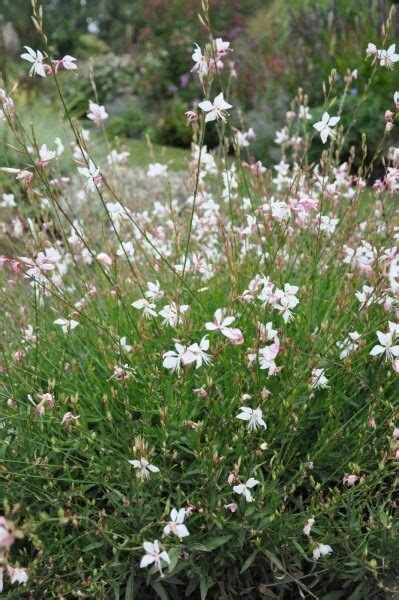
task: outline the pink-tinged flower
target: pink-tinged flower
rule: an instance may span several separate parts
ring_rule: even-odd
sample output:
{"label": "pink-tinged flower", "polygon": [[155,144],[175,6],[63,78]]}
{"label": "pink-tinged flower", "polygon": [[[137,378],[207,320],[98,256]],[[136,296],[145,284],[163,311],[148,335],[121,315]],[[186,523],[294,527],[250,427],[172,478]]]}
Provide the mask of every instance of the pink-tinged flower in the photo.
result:
{"label": "pink-tinged flower", "polygon": [[395,345],[394,342],[395,339],[398,334],[398,328],[399,326],[393,323],[389,322],[389,331],[385,334],[377,330],[377,336],[380,343],[374,346],[370,352],[370,355],[373,356],[385,355],[385,361],[391,361],[395,358],[399,358],[399,345]]}
{"label": "pink-tinged flower", "polygon": [[185,116],[187,120],[188,124],[195,123],[198,121],[198,115],[195,111],[191,110],[185,112]]}
{"label": "pink-tinged flower", "polygon": [[219,331],[226,337],[234,344],[241,344],[244,340],[241,332],[239,329],[231,328],[230,326],[235,320],[235,316],[225,316],[225,309],[217,309],[214,314],[214,322],[207,322],[204,327],[209,331]]}
{"label": "pink-tinged flower", "polygon": [[158,281],[154,282],[147,282],[147,290],[144,294],[147,299],[156,302],[160,300],[164,297],[164,292],[160,287],[160,285]]}
{"label": "pink-tinged flower", "polygon": [[16,583],[24,585],[28,582],[28,574],[27,570],[23,568],[19,568],[15,567],[15,568],[8,564],[7,567],[8,574],[10,579],[10,582],[12,585]]}
{"label": "pink-tinged flower", "polygon": [[368,43],[368,45],[366,49],[366,57],[375,56],[377,53],[377,48],[375,44],[373,43]]}
{"label": "pink-tinged flower", "polygon": [[163,575],[162,570],[162,561],[165,563],[170,564],[170,559],[168,553],[165,551],[161,551],[158,539],[153,542],[144,542],[143,547],[146,553],[142,558],[140,563],[140,567],[144,568],[153,564],[155,564],[157,570]]}
{"label": "pink-tinged flower", "polygon": [[[45,393],[40,396],[41,400],[35,407],[39,415],[42,416],[44,415],[46,406],[50,406],[48,407],[55,410],[55,402],[53,394],[49,393]],[[33,401],[29,395],[29,399],[33,402]]]}
{"label": "pink-tinged flower", "polygon": [[103,106],[96,103],[92,101],[89,101],[89,111],[86,116],[91,120],[95,122],[98,127],[102,122],[108,118],[108,114]]}
{"label": "pink-tinged flower", "polygon": [[0,168],[1,171],[15,175],[17,180],[22,182],[24,189],[28,189],[30,186],[33,178],[33,174],[31,171],[24,169],[20,169],[5,167]]}
{"label": "pink-tinged flower", "polygon": [[243,420],[249,422],[247,427],[249,431],[256,431],[260,426],[267,430],[267,425],[263,419],[262,410],[259,408],[254,409],[247,407],[242,406],[239,410],[241,411],[235,418]]}
{"label": "pink-tinged flower", "polygon": [[225,509],[230,511],[231,513],[235,513],[237,511],[238,507],[238,505],[234,502],[224,505],[224,507]]}
{"label": "pink-tinged flower", "polygon": [[276,358],[279,352],[280,348],[280,343],[278,338],[276,337],[271,345],[259,348],[258,356],[260,369],[264,370],[268,370],[268,375],[270,376],[276,374],[279,370],[275,362],[275,358]]}
{"label": "pink-tinged flower", "polygon": [[321,556],[326,556],[331,553],[333,552],[333,550],[331,546],[324,544],[319,543],[313,551],[313,558],[314,560],[318,560]]}
{"label": "pink-tinged flower", "polygon": [[14,103],[11,97],[7,95],[4,89],[0,88],[0,120],[4,120],[7,115],[11,119],[14,114]]}
{"label": "pink-tinged flower", "polygon": [[195,388],[193,391],[199,396],[203,398],[207,398],[208,397],[208,393],[204,387],[199,387],[201,388]]}
{"label": "pink-tinged flower", "polygon": [[226,111],[233,107],[224,100],[223,91],[217,96],[215,98],[213,103],[208,100],[199,103],[199,108],[206,113],[205,122],[209,122],[220,119],[226,121],[228,114]]}
{"label": "pink-tinged flower", "polygon": [[80,323],[75,320],[71,319],[61,319],[61,318],[54,321],[54,324],[59,325],[60,325],[63,332],[65,334],[69,333],[71,331],[76,328],[79,324]]}
{"label": "pink-tinged flower", "polygon": [[172,533],[181,539],[190,535],[188,529],[184,523],[186,512],[184,508],[177,510],[173,508],[170,514],[170,520],[164,528],[164,536],[168,535]]}
{"label": "pink-tinged flower", "polygon": [[61,425],[68,426],[75,424],[79,420],[80,416],[78,415],[75,416],[72,412],[68,411],[64,415],[61,422]]}
{"label": "pink-tinged flower", "polygon": [[360,477],[355,474],[351,474],[346,476],[343,478],[343,483],[347,485],[348,487],[352,487],[353,486],[358,482],[359,478]]}
{"label": "pink-tinged flower", "polygon": [[103,252],[97,254],[96,259],[104,265],[104,266],[109,267],[112,265],[112,258],[107,254]]}
{"label": "pink-tinged flower", "polygon": [[230,43],[229,41],[225,41],[221,38],[216,38],[215,42],[215,46],[217,55],[217,58],[222,58],[226,56],[229,52],[232,52],[232,49],[230,47]]}
{"label": "pink-tinged flower", "polygon": [[396,359],[392,361],[392,367],[395,372],[399,374],[399,359]]}
{"label": "pink-tinged flower", "polygon": [[395,44],[393,44],[386,50],[382,49],[377,51],[377,57],[380,61],[380,66],[383,66],[389,69],[393,69],[393,64],[399,61],[399,54],[395,54]]}
{"label": "pink-tinged flower", "polygon": [[26,60],[32,64],[29,73],[30,76],[38,75],[42,77],[46,77],[45,65],[43,64],[44,56],[40,50],[35,51],[28,46],[24,46],[28,53],[23,53],[21,56],[22,59]]}
{"label": "pink-tinged flower", "polygon": [[247,502],[253,502],[253,497],[250,490],[260,483],[261,482],[257,480],[252,477],[245,482],[247,483],[242,483],[233,487],[234,492],[240,495],[244,495],[245,498]]}
{"label": "pink-tinged flower", "polygon": [[[61,67],[66,70],[75,70],[78,68],[76,64],[76,58],[75,58],[70,55],[65,55],[61,60],[55,61],[59,67]],[[56,70],[57,72],[57,68],[56,66]]]}
{"label": "pink-tinged flower", "polygon": [[148,460],[142,457],[138,461],[137,459],[129,460],[128,459],[128,463],[133,466],[133,468],[137,470],[137,477],[143,480],[149,478],[151,473],[157,473],[161,470],[154,465],[150,464]]}
{"label": "pink-tinged flower", "polygon": [[88,167],[78,167],[78,170],[81,175],[87,178],[86,186],[90,191],[94,191],[101,186],[102,182],[102,176],[98,167],[97,167],[90,158]]}
{"label": "pink-tinged flower", "polygon": [[259,177],[263,175],[266,171],[267,170],[260,160],[259,159],[256,163],[251,163],[243,162],[241,166],[251,172],[253,176]]}
{"label": "pink-tinged flower", "polygon": [[387,122],[392,122],[393,119],[395,115],[391,110],[386,110],[384,114],[384,117]]}
{"label": "pink-tinged flower", "polygon": [[55,158],[57,154],[56,151],[52,151],[48,149],[46,144],[43,144],[39,150],[39,166],[43,168],[47,166],[49,162]]}
{"label": "pink-tinged flower", "polygon": [[11,532],[12,524],[6,520],[4,516],[0,516],[0,549],[9,549],[15,540],[15,536]]}
{"label": "pink-tinged flower", "polygon": [[333,138],[335,136],[335,132],[331,129],[336,126],[340,119],[340,117],[330,117],[328,112],[324,112],[322,116],[322,120],[314,124],[313,126],[320,134],[321,139],[324,145],[329,137]]}

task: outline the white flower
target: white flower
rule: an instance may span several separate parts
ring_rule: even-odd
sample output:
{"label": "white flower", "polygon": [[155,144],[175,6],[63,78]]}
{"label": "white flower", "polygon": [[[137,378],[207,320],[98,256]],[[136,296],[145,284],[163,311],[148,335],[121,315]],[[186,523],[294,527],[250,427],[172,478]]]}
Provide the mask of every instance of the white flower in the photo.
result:
{"label": "white flower", "polygon": [[319,543],[313,551],[313,558],[314,560],[318,560],[321,556],[325,556],[333,552],[333,549],[328,545]]}
{"label": "white flower", "polygon": [[370,286],[363,285],[362,290],[355,293],[355,296],[360,303],[359,311],[364,307],[367,307],[371,305],[376,302],[376,296],[374,292],[374,288]]}
{"label": "white flower", "polygon": [[214,322],[207,322],[204,327],[209,331],[219,331],[226,337],[230,339],[234,338],[234,329],[230,327],[235,320],[235,316],[225,316],[225,309],[220,309],[220,308],[215,311],[214,316]]}
{"label": "white flower", "polygon": [[154,282],[148,282],[147,285],[147,290],[144,294],[147,299],[155,302],[160,300],[162,299],[164,295],[164,291],[160,289],[160,285],[158,281]]}
{"label": "white flower", "polygon": [[16,583],[24,585],[28,582],[28,573],[26,569],[22,568],[12,567],[11,565],[7,565],[8,574],[10,578],[10,582],[12,585]]}
{"label": "white flower", "polygon": [[275,299],[274,308],[276,309],[281,313],[284,321],[286,323],[292,320],[294,316],[291,310],[298,305],[299,301],[296,295],[299,289],[298,286],[291,285],[287,283],[284,286],[284,290],[276,289],[274,293],[274,301]]}
{"label": "white flower", "polygon": [[190,309],[190,305],[178,305],[174,302],[171,302],[171,304],[164,307],[158,314],[164,318],[163,325],[168,325],[174,327],[182,323],[183,319],[183,315]]}
{"label": "white flower", "polygon": [[188,348],[179,343],[175,343],[175,351],[171,350],[166,352],[163,356],[163,364],[164,368],[171,370],[173,372],[179,373],[182,364],[185,364],[183,358]]}
{"label": "white flower", "polygon": [[192,72],[197,72],[201,81],[202,81],[203,77],[207,75],[209,69],[208,62],[205,57],[202,53],[200,46],[196,43],[194,43],[195,48],[193,53],[192,58],[195,64],[192,69]]}
{"label": "white flower", "polygon": [[335,126],[339,121],[341,117],[330,117],[328,112],[324,112],[322,116],[322,120],[314,124],[313,126],[320,134],[321,139],[324,145],[330,135],[331,138],[335,135],[331,128]]}
{"label": "white flower", "polygon": [[177,511],[174,507],[170,514],[170,520],[164,528],[164,536],[168,535],[172,533],[181,539],[190,535],[186,525],[184,525],[185,514],[185,510],[186,509],[182,508]]}
{"label": "white flower", "polygon": [[168,172],[168,167],[169,166],[158,163],[151,163],[148,168],[147,175],[149,177],[158,177],[167,176]]}
{"label": "white flower", "polygon": [[125,337],[121,337],[119,341],[119,344],[122,350],[127,353],[130,353],[132,349],[132,346],[128,344],[127,343],[126,337],[124,336]]}
{"label": "white flower", "polygon": [[395,54],[395,44],[393,44],[386,50],[382,49],[377,51],[377,56],[380,61],[380,66],[383,66],[389,69],[393,69],[393,64],[399,61],[399,54]]}
{"label": "white flower", "polygon": [[307,522],[303,528],[303,531],[304,535],[309,536],[310,534],[311,529],[313,526],[315,522],[315,521],[314,517],[310,517]]}
{"label": "white flower", "polygon": [[70,319],[69,320],[60,318],[54,321],[54,324],[59,325],[60,325],[64,334],[69,333],[67,332],[71,331],[76,328],[79,324],[76,320]]}
{"label": "white flower", "polygon": [[316,368],[312,370],[311,383],[311,388],[314,389],[323,389],[329,387],[328,384],[328,380],[326,376],[325,375],[325,369]]}
{"label": "white flower", "polygon": [[266,424],[262,417],[262,410],[259,408],[253,409],[249,407],[240,407],[241,414],[240,412],[237,416],[236,414],[236,418],[241,420],[248,421],[248,431],[255,431],[260,427],[267,428]]}
{"label": "white flower", "polygon": [[320,230],[325,232],[327,235],[331,235],[334,233],[337,226],[339,222],[339,218],[332,218],[328,216],[320,216]]}
{"label": "white flower", "polygon": [[154,317],[157,316],[156,310],[156,306],[155,304],[148,301],[148,300],[144,298],[136,301],[131,304],[133,307],[139,310],[143,310],[143,313],[146,318]]}
{"label": "white flower", "polygon": [[126,258],[133,258],[135,254],[135,249],[133,243],[130,241],[126,242],[122,242],[119,246],[116,252],[117,256]]}
{"label": "white flower", "polygon": [[298,115],[299,119],[307,120],[311,120],[312,118],[312,116],[309,111],[309,107],[308,106],[300,105],[299,107],[299,111]]}
{"label": "white flower", "polygon": [[160,471],[159,468],[151,464],[150,464],[148,460],[142,457],[138,460],[135,459],[127,461],[133,466],[133,468],[137,469],[137,477],[140,479],[146,479],[150,477],[150,473],[157,473]]}
{"label": "white flower", "polygon": [[183,357],[183,364],[191,364],[192,362],[196,362],[196,367],[197,369],[201,367],[204,362],[206,366],[212,362],[207,352],[209,348],[209,341],[207,337],[208,336],[204,336],[199,343],[194,343],[188,346],[187,350]]}
{"label": "white flower", "polygon": [[203,111],[207,113],[205,118],[205,122],[208,122],[221,119],[221,120],[225,121],[227,115],[226,111],[233,107],[224,100],[223,91],[217,96],[215,98],[213,103],[208,100],[199,103],[199,108]]}
{"label": "white flower", "polygon": [[170,559],[168,553],[165,551],[161,551],[158,540],[155,540],[153,543],[144,541],[143,546],[146,553],[142,558],[140,563],[140,567],[144,568],[152,564],[155,564],[158,571],[162,574],[162,568],[161,561],[170,564]]}
{"label": "white flower", "polygon": [[3,200],[0,204],[0,208],[12,208],[16,207],[15,196],[12,194],[2,194]]}
{"label": "white flower", "polygon": [[244,483],[234,486],[233,487],[234,492],[235,492],[240,495],[244,495],[245,498],[247,502],[252,502],[253,500],[252,494],[251,494],[250,490],[260,483],[260,482],[252,477],[247,480],[245,484]]}
{"label": "white flower", "polygon": [[389,322],[389,331],[385,334],[377,330],[377,336],[380,344],[375,345],[370,352],[371,356],[385,355],[385,360],[389,361],[395,358],[399,357],[399,345],[394,345],[394,341],[398,333],[399,325]]}
{"label": "white flower", "polygon": [[87,188],[91,191],[95,191],[97,186],[98,188],[101,184],[102,180],[101,174],[99,169],[90,158],[88,167],[78,167],[78,172],[83,176],[87,178],[87,182],[86,184]]}
{"label": "white flower", "polygon": [[336,342],[337,347],[341,350],[340,355],[339,354],[341,360],[345,359],[359,348],[359,346],[356,342],[360,339],[361,335],[356,331],[349,333],[347,337],[341,342],[341,341]]}
{"label": "white flower", "polygon": [[119,164],[122,165],[126,163],[130,155],[130,153],[126,151],[122,152],[119,153],[116,149],[113,149],[107,156],[107,163],[110,165],[115,165]]}
{"label": "white flower", "polygon": [[52,151],[48,149],[46,144],[43,144],[39,150],[39,162],[40,166],[45,167],[50,161],[54,159],[57,155],[56,151]]}
{"label": "white flower", "polygon": [[44,56],[40,50],[35,51],[31,48],[27,46],[23,46],[27,51],[27,53],[23,53],[21,56],[22,59],[26,60],[32,64],[29,73],[30,76],[38,75],[42,77],[46,77],[46,72],[43,64]]}
{"label": "white flower", "polygon": [[288,141],[289,137],[288,128],[284,127],[280,130],[276,131],[275,136],[274,142],[279,145],[283,144]]}

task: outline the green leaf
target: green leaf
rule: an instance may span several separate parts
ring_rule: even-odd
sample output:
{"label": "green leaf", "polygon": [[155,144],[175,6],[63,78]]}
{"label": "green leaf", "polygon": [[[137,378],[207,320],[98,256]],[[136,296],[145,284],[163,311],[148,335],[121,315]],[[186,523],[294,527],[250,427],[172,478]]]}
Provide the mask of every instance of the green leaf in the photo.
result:
{"label": "green leaf", "polygon": [[258,550],[255,550],[245,561],[240,571],[240,574],[244,573],[252,564],[254,561],[258,553]]}
{"label": "green leaf", "polygon": [[170,560],[170,562],[168,566],[168,571],[171,573],[175,568],[179,560],[181,553],[179,548],[175,547],[168,552]]}
{"label": "green leaf", "polygon": [[162,583],[156,582],[158,583],[154,583],[152,586],[154,590],[161,599],[162,600],[170,600],[169,595],[161,584]]}
{"label": "green leaf", "polygon": [[209,552],[225,544],[231,539],[232,535],[227,535],[225,536],[221,536],[213,538],[209,538],[202,543],[195,543],[190,545],[190,549],[194,550],[198,550],[206,552]]}
{"label": "green leaf", "polygon": [[210,585],[209,586],[209,581],[208,579],[204,577],[200,577],[200,588],[201,600],[206,600],[207,595]]}
{"label": "green leaf", "polygon": [[125,600],[134,600],[134,573],[131,573],[127,581],[126,588],[125,596]]}
{"label": "green leaf", "polygon": [[94,542],[85,546],[82,550],[83,553],[86,553],[98,548],[102,547],[104,544],[103,540],[98,542]]}

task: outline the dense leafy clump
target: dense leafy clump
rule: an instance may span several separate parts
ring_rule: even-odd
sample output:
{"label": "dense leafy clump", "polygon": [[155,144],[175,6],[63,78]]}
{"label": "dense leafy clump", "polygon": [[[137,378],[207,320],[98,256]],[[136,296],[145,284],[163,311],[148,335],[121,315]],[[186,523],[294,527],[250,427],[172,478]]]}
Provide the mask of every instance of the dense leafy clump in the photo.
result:
{"label": "dense leafy clump", "polygon": [[[367,144],[352,149],[346,163],[341,158],[358,106],[348,94],[351,78],[341,98],[336,98],[336,77],[331,75],[322,112],[313,111],[300,91],[275,138],[282,158],[268,168],[251,155],[255,130],[231,127],[231,72],[223,68],[233,48],[220,37],[194,52],[193,78],[199,77],[202,101],[185,114],[193,144],[184,171],[166,160],[152,160],[146,168],[116,140],[106,138],[107,108],[93,98],[86,110],[90,131],[72,118],[63,88],[80,66],[72,56],[50,60],[40,9],[34,2],[34,22],[44,50],[27,49],[23,55],[33,75],[55,87],[63,114],[57,139],[40,139],[18,114],[18,91],[1,90],[2,119],[12,134],[15,164],[2,165],[1,350],[0,575],[8,598],[226,598],[386,598],[398,592],[396,507],[398,447],[399,299],[399,225],[396,201],[399,188],[399,148],[389,147],[381,178],[372,183],[373,161],[366,163]],[[392,10],[381,49],[370,43],[367,51],[371,93],[374,75],[399,61],[389,39]],[[376,146],[386,148],[398,116],[399,94],[393,91]],[[211,153],[203,141],[208,130],[220,143]],[[200,20],[211,36],[206,3]],[[311,161],[314,143],[324,146],[321,155]]]}

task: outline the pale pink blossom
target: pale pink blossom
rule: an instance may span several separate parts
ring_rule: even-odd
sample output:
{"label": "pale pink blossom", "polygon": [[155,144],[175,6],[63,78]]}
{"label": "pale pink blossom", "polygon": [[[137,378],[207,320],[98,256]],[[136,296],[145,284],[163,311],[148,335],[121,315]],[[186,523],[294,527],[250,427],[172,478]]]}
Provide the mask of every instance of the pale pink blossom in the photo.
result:
{"label": "pale pink blossom", "polygon": [[358,481],[359,480],[359,476],[355,474],[351,474],[344,477],[343,482],[345,484],[349,487],[351,487],[355,485]]}
{"label": "pale pink blossom", "polygon": [[165,563],[170,564],[170,557],[166,551],[161,551],[158,539],[153,542],[144,542],[143,547],[146,553],[142,558],[140,563],[140,567],[144,568],[153,564],[156,566],[156,570],[160,572],[163,576],[162,569],[162,561]]}
{"label": "pale pink blossom", "polygon": [[11,532],[11,528],[12,526],[10,522],[6,520],[4,516],[0,516],[0,549],[7,549],[7,550],[11,547],[14,542],[16,538]]}
{"label": "pale pink blossom", "polygon": [[98,126],[105,120],[108,118],[108,114],[105,109],[105,107],[94,102],[90,100],[89,103],[89,111],[87,114],[87,118],[93,121]]}
{"label": "pale pink blossom", "polygon": [[205,122],[209,122],[220,119],[226,121],[228,114],[226,111],[233,107],[224,100],[223,91],[217,96],[215,98],[213,103],[208,100],[199,103],[199,107],[202,111],[206,113]]}

